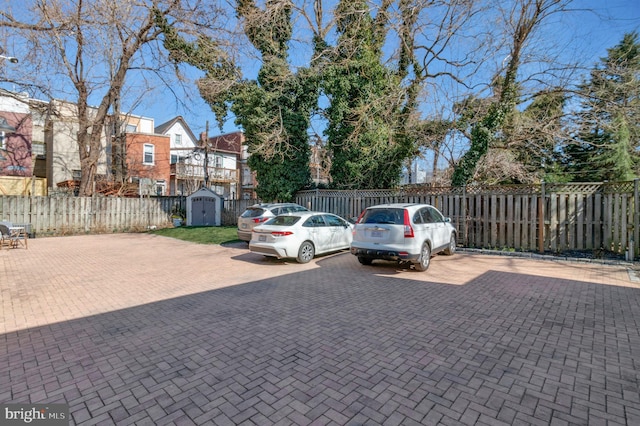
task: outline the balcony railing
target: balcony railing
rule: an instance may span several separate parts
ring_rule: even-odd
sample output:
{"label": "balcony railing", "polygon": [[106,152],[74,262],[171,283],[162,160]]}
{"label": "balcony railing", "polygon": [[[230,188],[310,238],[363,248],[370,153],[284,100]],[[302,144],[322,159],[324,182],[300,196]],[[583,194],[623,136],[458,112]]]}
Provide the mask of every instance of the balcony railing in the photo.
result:
{"label": "balcony railing", "polygon": [[[171,174],[175,176],[178,179],[204,179],[204,166],[195,164],[176,163],[171,165]],[[208,167],[209,180],[212,182],[237,182],[237,169],[228,169],[216,167]]]}

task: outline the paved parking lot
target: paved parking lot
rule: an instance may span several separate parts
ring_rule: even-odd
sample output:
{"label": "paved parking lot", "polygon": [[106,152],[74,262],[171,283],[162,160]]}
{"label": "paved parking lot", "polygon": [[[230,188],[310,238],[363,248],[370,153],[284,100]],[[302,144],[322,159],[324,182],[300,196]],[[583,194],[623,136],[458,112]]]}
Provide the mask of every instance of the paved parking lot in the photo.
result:
{"label": "paved parking lot", "polygon": [[348,252],[322,257],[305,265],[265,258],[249,253],[245,246],[203,246],[143,233],[34,239],[28,249],[0,250],[0,403],[69,403],[73,424],[366,425],[528,425],[640,425],[640,283],[632,281],[625,266],[557,262],[463,253],[451,257],[437,256],[426,273],[403,270],[392,264],[364,267]]}

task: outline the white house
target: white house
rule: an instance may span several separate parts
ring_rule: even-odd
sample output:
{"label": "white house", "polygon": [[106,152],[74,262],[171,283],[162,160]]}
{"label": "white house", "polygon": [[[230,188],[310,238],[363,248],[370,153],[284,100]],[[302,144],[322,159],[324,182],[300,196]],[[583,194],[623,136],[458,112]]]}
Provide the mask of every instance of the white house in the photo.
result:
{"label": "white house", "polygon": [[205,178],[207,182],[207,187],[226,199],[235,199],[238,195],[238,182],[240,158],[242,152],[243,134],[239,132],[212,137],[205,142],[206,136],[196,137],[182,117],[178,116],[171,120],[156,127],[154,131],[158,134],[171,135],[171,175],[169,195],[189,195],[205,186]]}
{"label": "white house", "polygon": [[204,159],[198,154],[199,140],[193,133],[183,118],[179,116],[155,127],[155,133],[170,136],[170,153],[171,175],[169,190],[169,195],[189,195],[201,187],[204,180]]}

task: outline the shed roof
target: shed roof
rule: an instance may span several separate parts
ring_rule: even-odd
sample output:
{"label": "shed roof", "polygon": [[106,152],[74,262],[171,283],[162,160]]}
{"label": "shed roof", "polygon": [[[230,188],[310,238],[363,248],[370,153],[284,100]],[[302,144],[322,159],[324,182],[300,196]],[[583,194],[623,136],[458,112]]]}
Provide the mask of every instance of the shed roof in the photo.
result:
{"label": "shed roof", "polygon": [[188,196],[187,195],[187,199],[197,196],[207,196],[219,198],[223,198],[221,195],[210,189],[205,187],[203,187]]}

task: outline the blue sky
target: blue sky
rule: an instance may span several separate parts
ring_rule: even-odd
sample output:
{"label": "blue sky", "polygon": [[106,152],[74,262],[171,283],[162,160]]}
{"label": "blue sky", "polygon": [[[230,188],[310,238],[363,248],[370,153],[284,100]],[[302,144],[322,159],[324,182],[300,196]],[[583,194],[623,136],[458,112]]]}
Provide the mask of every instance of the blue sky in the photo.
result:
{"label": "blue sky", "polygon": [[[553,33],[552,42],[568,55],[583,58],[583,62],[587,69],[591,67],[607,54],[607,49],[612,47],[619,43],[625,33],[633,31],[640,31],[640,0],[577,0],[572,5],[574,12],[565,15],[554,22],[549,23],[549,31]],[[142,105],[134,113],[154,118],[157,125],[169,120],[178,115],[182,115],[196,135],[205,130],[206,121],[209,121],[210,135],[232,132],[238,130],[231,117],[227,122],[222,130],[217,128],[214,116],[207,105],[195,93],[190,111],[177,105],[172,96],[168,93],[153,97],[153,101]],[[244,70],[245,74],[251,74],[252,70]]]}

